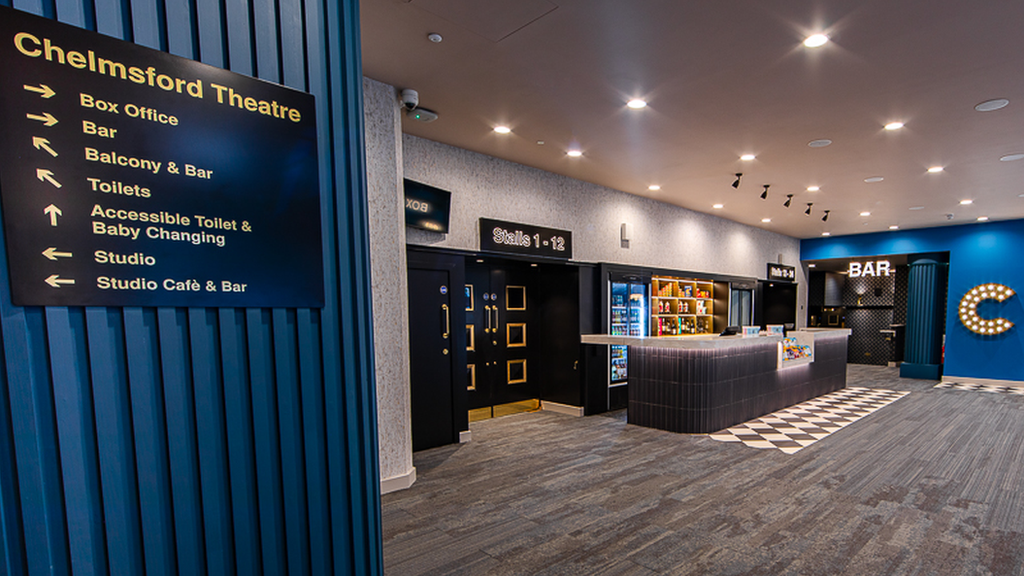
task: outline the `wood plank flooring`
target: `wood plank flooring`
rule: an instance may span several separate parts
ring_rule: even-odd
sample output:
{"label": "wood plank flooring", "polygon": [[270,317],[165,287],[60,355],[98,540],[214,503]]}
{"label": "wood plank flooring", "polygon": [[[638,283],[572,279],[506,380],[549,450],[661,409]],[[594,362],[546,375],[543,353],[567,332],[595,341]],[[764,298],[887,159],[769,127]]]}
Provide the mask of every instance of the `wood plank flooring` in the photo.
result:
{"label": "wood plank flooring", "polygon": [[515,415],[471,424],[473,442],[415,453],[418,480],[412,488],[383,496],[385,572],[390,576],[447,575],[568,575],[613,576],[724,574],[775,575],[990,574],[1002,576],[1024,574],[1024,396],[932,388],[935,381],[899,379],[896,368],[849,366],[848,385],[904,390],[912,393],[793,455],[714,441],[706,436],[676,434],[626,425],[623,412],[580,418],[545,412]]}

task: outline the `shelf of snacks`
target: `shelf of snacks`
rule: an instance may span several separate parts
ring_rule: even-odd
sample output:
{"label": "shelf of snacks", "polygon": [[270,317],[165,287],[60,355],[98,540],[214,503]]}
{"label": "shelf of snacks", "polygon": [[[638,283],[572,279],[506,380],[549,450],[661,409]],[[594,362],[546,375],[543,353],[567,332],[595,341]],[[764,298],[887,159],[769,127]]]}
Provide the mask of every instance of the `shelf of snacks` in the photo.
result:
{"label": "shelf of snacks", "polygon": [[810,363],[814,361],[814,338],[813,334],[805,332],[791,332],[789,336],[784,337],[780,345],[780,354],[779,367],[785,367],[799,366]]}
{"label": "shelf of snacks", "polygon": [[651,335],[656,336],[667,336],[691,334],[709,334],[715,332],[715,301],[714,297],[715,283],[708,280],[691,279],[662,276],[653,276],[652,280],[651,293]]}

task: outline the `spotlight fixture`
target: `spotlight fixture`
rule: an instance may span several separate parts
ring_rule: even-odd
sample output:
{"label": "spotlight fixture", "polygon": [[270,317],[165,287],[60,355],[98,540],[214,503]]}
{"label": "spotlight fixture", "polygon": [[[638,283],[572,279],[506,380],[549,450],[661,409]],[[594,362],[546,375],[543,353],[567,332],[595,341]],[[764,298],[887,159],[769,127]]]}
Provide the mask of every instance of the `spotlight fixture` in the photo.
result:
{"label": "spotlight fixture", "polygon": [[795,194],[787,194],[787,199],[784,204],[784,208],[785,207],[789,208],[791,204],[792,199],[794,195]]}
{"label": "spotlight fixture", "polygon": [[805,211],[805,214],[810,216],[813,204],[814,203],[807,203],[807,207]]}
{"label": "spotlight fixture", "polygon": [[763,200],[767,199],[769,187],[771,185],[767,184],[763,185],[764,189],[763,193],[759,197]]}
{"label": "spotlight fixture", "polygon": [[732,185],[733,189],[738,189],[738,188],[740,184],[741,178],[744,175],[741,173],[735,173],[736,178]]}
{"label": "spotlight fixture", "polygon": [[828,210],[824,210],[824,215],[822,218],[822,222],[827,222],[828,220],[830,211]]}

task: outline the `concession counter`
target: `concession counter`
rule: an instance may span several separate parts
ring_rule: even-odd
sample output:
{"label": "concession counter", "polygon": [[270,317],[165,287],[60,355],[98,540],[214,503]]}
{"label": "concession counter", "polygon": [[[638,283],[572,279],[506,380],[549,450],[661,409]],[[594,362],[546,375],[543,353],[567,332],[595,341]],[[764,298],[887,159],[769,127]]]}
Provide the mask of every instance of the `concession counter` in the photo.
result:
{"label": "concession counter", "polygon": [[847,329],[803,329],[784,336],[774,335],[749,337],[708,335],[657,337],[596,335],[582,335],[581,343],[595,345],[625,345],[630,347],[628,358],[630,379],[627,420],[632,424],[675,432],[694,433],[711,433],[846,387]]}

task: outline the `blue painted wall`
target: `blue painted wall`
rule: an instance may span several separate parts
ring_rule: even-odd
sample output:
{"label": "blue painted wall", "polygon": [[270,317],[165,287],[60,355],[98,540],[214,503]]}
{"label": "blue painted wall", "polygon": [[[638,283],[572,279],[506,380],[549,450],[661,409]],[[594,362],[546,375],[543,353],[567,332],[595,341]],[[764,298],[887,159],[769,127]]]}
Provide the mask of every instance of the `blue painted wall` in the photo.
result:
{"label": "blue painted wall", "polygon": [[[957,226],[806,240],[801,241],[801,260],[807,260],[937,252],[949,252],[949,287],[945,320],[946,340],[944,376],[1004,380],[1024,381],[1024,292],[1024,219]],[[958,307],[961,297],[974,286],[991,282],[1002,283],[1017,291],[1018,295],[1001,303],[989,302],[980,307],[979,311],[985,318],[1005,317],[1017,325],[1009,331],[999,336],[981,336],[967,330],[959,321]]]}
{"label": "blue painted wall", "polygon": [[51,308],[20,308],[11,305],[5,248],[0,253],[0,575],[186,575],[381,574],[380,506],[373,379],[358,2],[347,0],[0,0],[1,4],[313,93],[317,99],[327,305],[322,309]]}

